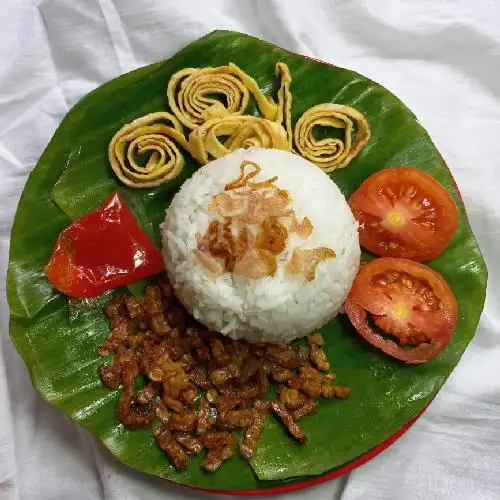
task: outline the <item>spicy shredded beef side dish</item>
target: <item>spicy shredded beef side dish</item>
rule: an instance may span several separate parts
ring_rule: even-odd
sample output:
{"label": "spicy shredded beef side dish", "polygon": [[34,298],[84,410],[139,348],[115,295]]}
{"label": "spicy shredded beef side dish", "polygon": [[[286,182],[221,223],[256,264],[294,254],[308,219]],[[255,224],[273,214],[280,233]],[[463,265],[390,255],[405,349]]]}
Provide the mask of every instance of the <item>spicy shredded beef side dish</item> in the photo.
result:
{"label": "spicy shredded beef side dish", "polygon": [[[333,384],[335,378],[323,348],[323,337],[316,332],[308,337],[309,348],[291,345],[251,344],[242,340],[236,341],[206,329],[192,318],[174,296],[173,287],[163,275],[155,285],[147,286],[143,299],[130,296],[115,297],[103,308],[112,329],[98,352],[102,356],[114,355],[114,360],[98,368],[101,380],[110,390],[122,387],[116,417],[128,429],[147,428],[160,421],[154,432],[156,443],[167,455],[177,469],[187,467],[188,456],[207,450],[201,466],[207,471],[213,472],[234,455],[239,440],[235,431],[242,431],[239,447],[240,455],[248,460],[254,455],[269,412],[273,414],[297,442],[303,444],[308,440],[297,422],[303,417],[316,412],[318,398],[346,398],[351,389]],[[265,400],[270,383],[275,383],[278,400]],[[136,390],[137,379],[144,379],[143,389]]]}

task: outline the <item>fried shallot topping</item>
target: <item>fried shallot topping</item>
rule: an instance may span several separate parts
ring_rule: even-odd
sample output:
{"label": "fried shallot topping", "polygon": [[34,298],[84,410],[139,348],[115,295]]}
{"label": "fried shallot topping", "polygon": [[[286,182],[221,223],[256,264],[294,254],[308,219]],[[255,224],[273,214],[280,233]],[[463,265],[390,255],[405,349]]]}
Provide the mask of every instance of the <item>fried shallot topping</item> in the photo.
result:
{"label": "fried shallot topping", "polygon": [[217,277],[227,272],[253,279],[274,276],[278,268],[278,262],[285,263],[285,272],[292,274],[302,274],[307,281],[313,281],[316,269],[323,261],[335,257],[335,251],[325,247],[304,250],[297,247],[293,248],[292,257],[287,263],[288,253],[289,235],[295,233],[303,240],[307,240],[314,230],[313,225],[309,217],[304,217],[300,222],[292,206],[292,201],[288,192],[277,187],[275,183],[279,180],[277,176],[258,182],[253,179],[263,170],[253,161],[242,161],[239,176],[225,186],[225,191],[214,195],[208,208],[216,217],[210,221],[204,234],[197,234],[197,247],[193,251],[194,257],[208,272]]}
{"label": "fried shallot topping", "polygon": [[308,282],[315,280],[316,270],[320,263],[329,259],[337,257],[336,256],[335,252],[331,249],[323,247],[312,249],[306,249],[294,248],[291,259],[286,266],[286,271],[291,274],[302,274]]}
{"label": "fried shallot topping", "polygon": [[[113,390],[121,388],[116,417],[124,426],[131,429],[151,428],[156,419],[161,424],[154,432],[154,439],[177,469],[187,467],[188,456],[206,452],[200,467],[211,473],[234,455],[237,445],[236,432],[241,431],[243,436],[239,447],[240,455],[248,461],[254,456],[270,409],[296,441],[303,444],[308,440],[297,423],[300,419],[315,412],[318,398],[343,398],[349,395],[350,389],[332,384],[336,376],[330,372],[321,334],[315,333],[308,337],[309,347],[281,344],[250,344],[242,340],[236,341],[209,331],[191,318],[175,297],[170,283],[162,275],[157,284],[147,287],[144,298],[128,297],[114,297],[103,310],[110,323],[110,332],[99,350],[101,356],[115,355],[98,369],[103,384]],[[266,401],[271,395],[269,383],[277,383],[278,400]]]}

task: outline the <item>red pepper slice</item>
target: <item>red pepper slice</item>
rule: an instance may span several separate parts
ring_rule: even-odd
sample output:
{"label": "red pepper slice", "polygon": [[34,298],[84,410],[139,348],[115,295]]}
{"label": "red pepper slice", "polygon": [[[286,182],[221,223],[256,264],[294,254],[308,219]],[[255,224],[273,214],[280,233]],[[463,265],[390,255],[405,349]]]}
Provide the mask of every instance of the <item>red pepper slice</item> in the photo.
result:
{"label": "red pepper slice", "polygon": [[74,297],[95,297],[108,290],[140,280],[158,273],[164,269],[164,263],[161,254],[144,232],[118,193],[114,193],[104,202],[103,206],[85,215],[63,230],[58,238],[51,258],[44,271],[55,288],[66,295]]}

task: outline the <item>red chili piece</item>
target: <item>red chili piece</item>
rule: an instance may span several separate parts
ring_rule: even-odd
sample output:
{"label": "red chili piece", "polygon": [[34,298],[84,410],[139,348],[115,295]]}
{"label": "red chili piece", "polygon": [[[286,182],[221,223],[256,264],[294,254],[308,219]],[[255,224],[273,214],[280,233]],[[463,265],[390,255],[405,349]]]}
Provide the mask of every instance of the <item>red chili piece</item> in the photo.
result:
{"label": "red chili piece", "polygon": [[118,193],[114,193],[104,202],[103,206],[81,217],[61,232],[58,238],[51,258],[44,271],[55,288],[64,294],[75,297],[95,297],[108,290],[140,280],[158,273],[165,268],[161,254],[144,232]]}

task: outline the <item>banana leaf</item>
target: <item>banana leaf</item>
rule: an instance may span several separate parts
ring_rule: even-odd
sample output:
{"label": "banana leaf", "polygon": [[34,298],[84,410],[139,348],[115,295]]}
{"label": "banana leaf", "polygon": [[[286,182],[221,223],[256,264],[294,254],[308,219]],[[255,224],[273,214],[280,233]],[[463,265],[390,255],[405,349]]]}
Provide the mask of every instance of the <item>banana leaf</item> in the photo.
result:
{"label": "banana leaf", "polygon": [[[320,474],[349,462],[384,441],[427,406],[455,367],[474,334],[484,302],[487,276],[486,267],[468,222],[461,198],[447,167],[425,130],[407,107],[384,87],[356,73],[296,55],[263,41],[237,33],[218,30],[193,43],[168,60],[144,67],[108,82],[82,99],[66,116],[30,176],[20,200],[12,232],[8,278],[8,294],[11,316],[10,326],[12,340],[27,365],[33,382],[41,396],[95,436],[121,461],[141,471],[187,485],[225,490],[261,489],[302,477]],[[308,107],[325,102],[347,104],[361,111],[369,120],[373,138],[347,168],[330,174],[347,197],[371,174],[383,168],[401,164],[416,165],[434,176],[449,192],[460,210],[459,228],[448,249],[429,265],[445,276],[456,296],[461,314],[451,345],[437,358],[421,366],[405,366],[375,350],[359,338],[343,315],[323,327],[327,354],[340,383],[353,387],[349,400],[321,401],[318,413],[300,421],[311,442],[305,446],[296,445],[273,418],[268,418],[257,453],[250,465],[237,456],[222,466],[214,475],[200,471],[201,457],[192,459],[187,470],[178,473],[153,441],[151,430],[128,431],[114,417],[118,394],[102,386],[96,370],[101,361],[96,351],[106,334],[107,324],[101,311],[102,303],[98,300],[70,315],[68,301],[51,287],[42,271],[60,231],[73,220],[101,204],[107,195],[116,190],[121,191],[145,230],[159,246],[160,238],[159,224],[174,193],[198,166],[186,154],[187,164],[180,177],[165,186],[137,191],[118,184],[107,161],[107,145],[116,131],[126,123],[146,113],[167,109],[166,89],[170,76],[182,68],[224,65],[233,61],[255,79],[269,96],[275,93],[274,68],[277,61],[288,63],[293,77],[293,123]]]}

